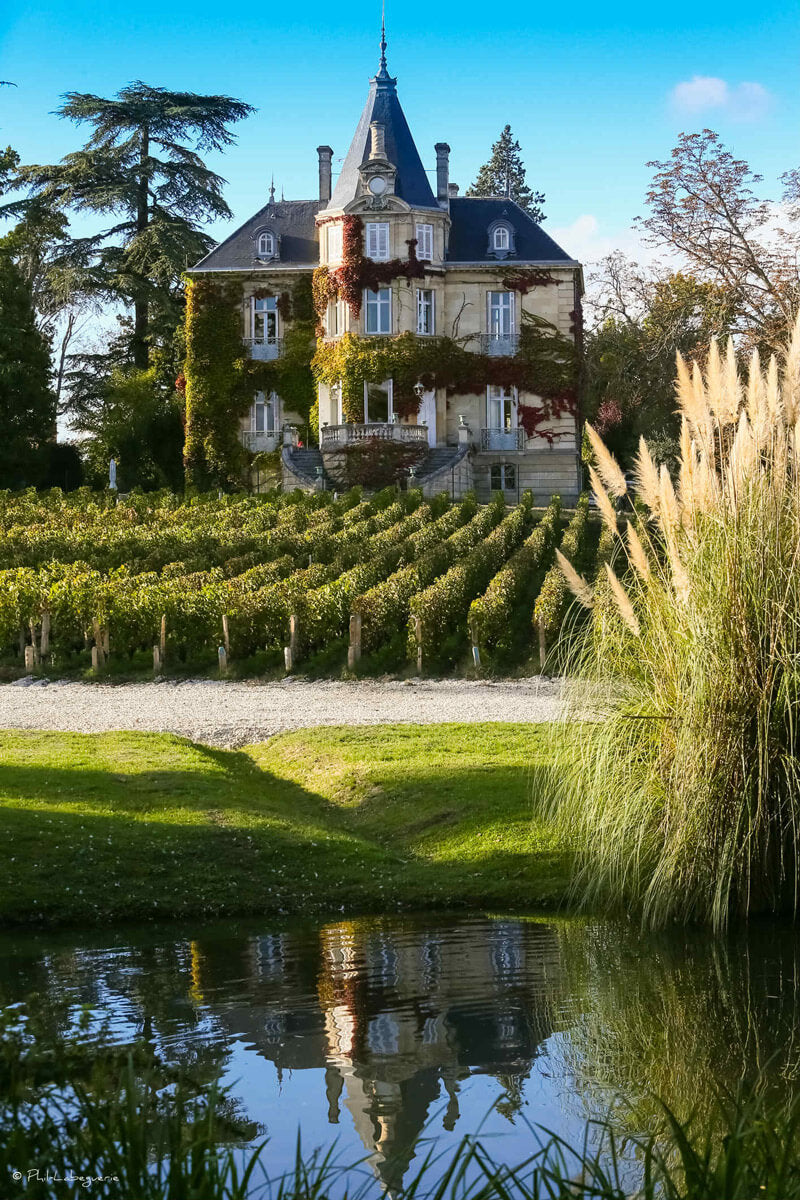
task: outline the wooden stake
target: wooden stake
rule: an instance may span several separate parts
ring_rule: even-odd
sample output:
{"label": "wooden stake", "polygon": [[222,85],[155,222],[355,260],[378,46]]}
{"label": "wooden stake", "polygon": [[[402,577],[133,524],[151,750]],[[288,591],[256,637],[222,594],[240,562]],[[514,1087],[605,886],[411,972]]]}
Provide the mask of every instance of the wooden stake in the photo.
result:
{"label": "wooden stake", "polygon": [[226,658],[230,655],[229,626],[227,614],[223,614],[222,618],[223,640]]}
{"label": "wooden stake", "polygon": [[39,664],[40,658],[37,646],[37,629],[35,621],[32,618],[29,623],[31,638],[31,644],[33,652],[33,658],[34,664]]}
{"label": "wooden stake", "polygon": [[153,672],[155,676],[160,675],[162,667],[162,658],[159,645],[153,645]]}
{"label": "wooden stake", "polygon": [[227,675],[228,663],[226,650],[224,646],[220,646],[218,649],[218,656],[219,672],[222,676]]}
{"label": "wooden stake", "polygon": [[166,614],[163,614],[161,618],[160,635],[159,649],[162,662],[165,658],[166,646]]}
{"label": "wooden stake", "polygon": [[42,615],[40,646],[40,654],[42,659],[46,658],[49,653],[49,640],[50,634],[51,618],[49,610],[45,610]]}
{"label": "wooden stake", "polygon": [[289,620],[289,646],[291,651],[293,664],[298,658],[299,640],[299,618],[297,614],[291,614]]}
{"label": "wooden stake", "polygon": [[293,669],[293,655],[291,646],[288,645],[284,647],[284,654],[285,670],[290,673]]}
{"label": "wooden stake", "polygon": [[361,658],[361,641],[362,619],[361,613],[356,612],[350,614],[349,627],[348,668],[352,670]]}
{"label": "wooden stake", "polygon": [[102,632],[102,644],[104,654],[107,658],[110,654],[110,634],[107,626]]}
{"label": "wooden stake", "polygon": [[544,674],[547,653],[544,618],[540,616],[538,622],[538,635],[539,649],[540,673]]}
{"label": "wooden stake", "polygon": [[35,657],[34,646],[26,644],[24,651],[25,670],[29,672],[33,671],[35,664]]}
{"label": "wooden stake", "polygon": [[421,617],[417,615],[415,618],[415,632],[417,647],[417,672],[422,673],[423,658],[422,637],[422,622]]}
{"label": "wooden stake", "polygon": [[103,653],[101,647],[95,644],[92,648],[91,654],[92,670],[96,675],[100,672],[102,665],[102,659]]}

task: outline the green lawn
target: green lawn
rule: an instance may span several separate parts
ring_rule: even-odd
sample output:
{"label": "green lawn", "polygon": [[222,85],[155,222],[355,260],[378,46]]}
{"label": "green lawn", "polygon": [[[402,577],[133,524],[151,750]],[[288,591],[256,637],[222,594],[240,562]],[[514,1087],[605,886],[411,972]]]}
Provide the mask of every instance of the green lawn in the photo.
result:
{"label": "green lawn", "polygon": [[122,733],[96,735],[7,732],[0,734],[0,804],[4,813],[0,855],[0,923],[99,923],[117,919],[255,913],[305,914],[415,907],[492,906],[508,909],[555,905],[565,894],[569,862],[549,831],[531,819],[530,772],[544,763],[549,727],[490,724],[313,729],[284,735],[239,751],[218,750],[169,735]]}

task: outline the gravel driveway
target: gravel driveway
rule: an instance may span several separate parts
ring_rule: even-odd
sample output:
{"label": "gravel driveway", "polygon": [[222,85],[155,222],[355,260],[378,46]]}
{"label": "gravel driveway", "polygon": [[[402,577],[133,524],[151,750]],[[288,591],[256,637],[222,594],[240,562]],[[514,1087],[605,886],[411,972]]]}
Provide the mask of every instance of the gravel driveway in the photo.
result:
{"label": "gravel driveway", "polygon": [[561,681],[535,677],[522,680],[492,682],[453,680],[314,682],[292,679],[263,684],[206,680],[114,685],[66,681],[49,683],[28,678],[0,687],[0,728],[93,731],[128,730],[170,732],[211,744],[231,748],[261,741],[281,731],[320,725],[351,725],[496,721],[537,722],[559,719],[564,710]]}

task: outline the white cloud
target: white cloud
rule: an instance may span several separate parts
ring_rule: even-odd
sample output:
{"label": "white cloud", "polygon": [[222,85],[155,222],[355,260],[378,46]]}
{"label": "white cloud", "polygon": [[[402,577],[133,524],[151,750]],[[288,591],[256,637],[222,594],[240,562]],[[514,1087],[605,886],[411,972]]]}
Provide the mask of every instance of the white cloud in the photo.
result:
{"label": "white cloud", "polygon": [[556,227],[546,227],[547,231],[566,252],[579,261],[585,264],[596,262],[615,251],[620,251],[639,262],[649,261],[653,255],[651,249],[644,245],[637,230],[629,227],[614,230],[603,227],[594,214],[582,214],[568,226]]}
{"label": "white cloud", "polygon": [[679,82],[672,90],[670,96],[672,107],[681,113],[694,115],[712,108],[728,114],[733,119],[743,121],[757,120],[764,116],[771,103],[771,95],[764,86],[756,82],[742,82],[735,86],[718,77],[695,75],[691,80]]}

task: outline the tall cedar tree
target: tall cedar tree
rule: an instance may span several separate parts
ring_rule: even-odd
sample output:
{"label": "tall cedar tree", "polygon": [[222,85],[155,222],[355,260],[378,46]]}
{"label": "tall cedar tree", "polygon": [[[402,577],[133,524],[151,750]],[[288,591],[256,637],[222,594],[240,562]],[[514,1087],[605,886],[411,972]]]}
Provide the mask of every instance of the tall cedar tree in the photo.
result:
{"label": "tall cedar tree", "polygon": [[91,255],[91,271],[96,291],[134,307],[130,354],[136,368],[148,368],[154,323],[172,313],[177,321],[181,272],[202,257],[214,243],[199,228],[203,222],[232,215],[221,194],[225,180],[207,168],[199,152],[218,151],[234,142],[229,126],[254,111],[251,106],[230,97],[167,91],[136,80],[110,99],[89,94],[67,93],[58,114],[77,123],[88,122],[94,129],[85,145],[53,166],[23,166],[17,176],[29,190],[29,201],[64,210],[113,215],[114,225],[79,242]]}
{"label": "tall cedar tree", "polygon": [[0,425],[3,435],[0,445],[0,487],[16,487],[37,482],[44,444],[55,434],[55,398],[49,386],[50,356],[48,341],[37,328],[31,291],[13,257],[6,238],[0,241]]}
{"label": "tall cedar tree", "polygon": [[543,193],[532,191],[526,180],[526,170],[522,161],[520,143],[513,138],[511,127],[507,123],[498,140],[494,143],[489,161],[482,166],[475,181],[467,191],[465,195],[482,197],[497,196],[508,196],[523,208],[536,222],[541,223],[545,218],[543,207],[546,198]]}

